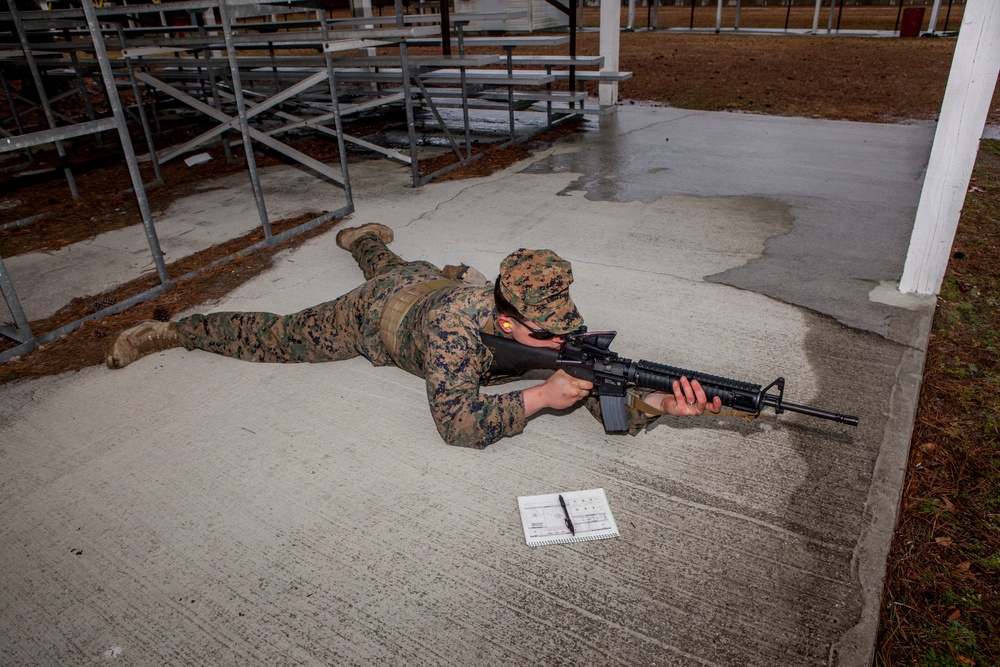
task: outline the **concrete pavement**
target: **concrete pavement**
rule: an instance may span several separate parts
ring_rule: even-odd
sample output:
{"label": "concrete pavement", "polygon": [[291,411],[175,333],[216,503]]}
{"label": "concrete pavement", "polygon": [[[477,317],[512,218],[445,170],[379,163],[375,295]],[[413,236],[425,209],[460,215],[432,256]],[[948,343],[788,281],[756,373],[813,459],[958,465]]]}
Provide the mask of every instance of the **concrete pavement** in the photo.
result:
{"label": "concrete pavement", "polygon": [[[256,365],[175,348],[114,372],[103,368],[0,387],[0,561],[1,657],[10,664],[629,665],[868,665],[875,635],[885,554],[892,531],[934,299],[902,297],[891,285],[900,274],[934,127],[874,125],[629,106],[540,155],[487,178],[407,188],[408,171],[384,161],[352,166],[357,211],[349,224],[377,221],[394,227],[396,253],[441,264],[464,261],[491,275],[515,247],[551,247],[574,263],[574,297],[592,329],[616,329],[618,353],[766,384],[782,374],[788,400],[860,415],[857,429],[788,414],[749,422],[720,418],[667,419],[639,437],[607,436],[585,410],[540,415],[523,434],[477,452],[445,446],[433,427],[420,379],[359,360],[312,366]],[[252,309],[291,312],[345,292],[362,279],[356,266],[329,233],[279,257],[274,268],[206,310]],[[622,536],[600,542],[528,548],[521,532],[516,496],[604,487]]]}

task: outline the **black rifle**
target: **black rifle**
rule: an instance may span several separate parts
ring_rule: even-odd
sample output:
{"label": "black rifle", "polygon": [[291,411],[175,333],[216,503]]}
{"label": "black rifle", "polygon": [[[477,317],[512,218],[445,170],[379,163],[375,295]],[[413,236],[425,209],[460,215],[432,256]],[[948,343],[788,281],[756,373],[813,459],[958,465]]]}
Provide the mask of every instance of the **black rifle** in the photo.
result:
{"label": "black rifle", "polygon": [[[482,333],[483,341],[494,355],[490,374],[500,375],[536,369],[559,369],[576,378],[592,382],[594,386],[593,393],[598,396],[605,429],[609,433],[628,431],[625,403],[627,389],[632,386],[642,390],[672,392],[673,382],[685,377],[699,382],[710,402],[718,395],[725,407],[757,415],[766,407],[772,407],[777,415],[787,410],[854,426],[859,425],[857,417],[783,401],[785,379],[780,377],[765,387],[746,382],[641,360],[635,361],[621,357],[608,348],[617,332],[582,332],[567,335],[560,349],[531,347],[506,338]],[[777,393],[769,393],[773,388]]]}

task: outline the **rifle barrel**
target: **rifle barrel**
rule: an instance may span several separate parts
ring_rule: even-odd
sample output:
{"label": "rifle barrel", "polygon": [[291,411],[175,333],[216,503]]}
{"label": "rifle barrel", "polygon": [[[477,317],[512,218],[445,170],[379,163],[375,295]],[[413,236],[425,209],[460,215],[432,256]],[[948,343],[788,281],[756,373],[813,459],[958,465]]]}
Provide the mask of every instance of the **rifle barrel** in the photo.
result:
{"label": "rifle barrel", "polygon": [[789,411],[829,420],[853,426],[858,426],[860,419],[856,416],[843,414],[829,411],[814,407],[783,401],[779,401],[774,397],[770,395],[766,395],[762,403],[775,409],[776,413],[783,411]]}

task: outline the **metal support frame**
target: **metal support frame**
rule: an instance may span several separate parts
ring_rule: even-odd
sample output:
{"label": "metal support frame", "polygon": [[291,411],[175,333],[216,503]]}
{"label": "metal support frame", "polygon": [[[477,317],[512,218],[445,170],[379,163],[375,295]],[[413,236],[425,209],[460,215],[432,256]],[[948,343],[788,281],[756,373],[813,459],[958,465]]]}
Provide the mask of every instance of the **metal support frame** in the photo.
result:
{"label": "metal support frame", "polygon": [[[137,100],[135,120],[142,125],[158,183],[163,180],[159,165],[218,138],[230,156],[226,134],[239,131],[265,239],[209,266],[278,242],[354,211],[346,148],[351,143],[410,166],[414,188],[484,155],[473,155],[469,113],[480,88],[505,92],[509,123],[508,137],[499,148],[531,139],[537,132],[516,133],[515,103],[525,104],[514,92],[515,85],[544,86],[548,127],[578,116],[582,109],[552,109],[551,76],[533,84],[515,82],[511,47],[506,46],[506,82],[483,80],[470,84],[468,69],[478,56],[466,60],[463,27],[474,16],[403,16],[401,1],[393,18],[362,17],[338,22],[333,30],[324,10],[317,10],[315,21],[282,22],[255,36],[253,23],[236,23],[239,18],[259,15],[256,0],[191,0],[171,4],[170,8],[195,13],[218,10],[222,19],[208,31],[200,19],[180,37],[175,26],[157,29],[100,26],[100,16],[163,12],[161,4],[95,7],[92,0],[82,0],[86,31],[66,29],[67,22],[81,19],[80,9],[27,13],[32,30],[59,27],[69,39],[58,50],[69,55],[79,84],[85,70],[98,71],[112,106],[112,116],[61,126],[43,91],[41,71],[34,59],[24,24],[15,19],[32,77],[43,96],[41,103],[50,126],[48,131],[0,137],[0,152],[31,149],[35,146],[113,130],[118,131],[159,281],[157,286],[50,332],[34,335],[4,265],[0,264],[0,287],[15,319],[16,329],[0,325],[0,334],[15,339],[19,345],[0,353],[0,362],[67,334],[85,322],[110,315],[154,297],[198,271],[172,278],[165,264],[128,129],[128,119],[117,93],[118,86],[131,88]],[[343,188],[347,204],[276,236],[271,229],[254,154],[255,145],[266,146]],[[153,91],[153,100],[171,98],[217,122],[217,126],[177,148],[158,154],[142,95],[144,86]],[[405,108],[409,151],[378,146],[345,130],[345,117],[392,106]],[[408,44],[436,33],[435,21],[454,21],[458,44],[458,89],[430,89],[434,71],[450,66],[449,56],[432,65],[425,56],[410,58]],[[428,110],[459,161],[432,173],[421,175],[416,127],[417,109]],[[339,171],[277,140],[279,136],[301,129],[311,129],[337,139],[340,158]],[[338,54],[357,49],[376,61],[374,47],[393,47],[398,55],[399,74],[374,64],[369,86],[362,85],[337,63],[364,59]],[[286,68],[282,49],[322,47],[322,65]],[[459,141],[448,127],[437,106],[460,98],[464,136]],[[244,48],[267,52],[260,65],[251,64],[254,58],[237,55]],[[159,52],[173,55],[179,66],[152,64]],[[251,125],[265,117],[282,121],[279,126],[260,129]],[[77,59],[76,50],[92,50],[95,59]],[[495,97],[483,96],[478,105],[490,109]],[[446,35],[438,44],[449,54],[452,41]],[[576,63],[570,64],[570,85],[575,88]],[[577,2],[570,0],[571,24],[575,22]],[[5,84],[4,90],[14,107],[14,95]],[[108,49],[123,54],[112,61]],[[80,86],[90,113],[87,90]],[[376,27],[394,21],[395,28]]]}
{"label": "metal support frame", "polygon": [[[77,55],[75,51],[71,51],[69,55],[73,66],[75,76],[85,108],[87,116],[90,120],[95,120],[96,116],[90,99],[90,95],[85,82]],[[66,29],[62,32],[67,42],[72,40]],[[102,141],[100,134],[94,136],[98,142]]]}
{"label": "metal support frame", "polygon": [[[126,56],[125,61],[133,95],[135,99],[138,115],[149,153],[155,177],[154,183],[158,185],[163,183],[160,165],[142,97],[142,92],[138,83],[132,58]],[[116,24],[117,32],[122,46],[126,44],[125,34],[120,24]]]}
{"label": "metal support frame", "polygon": [[30,325],[22,308],[15,289],[1,257],[0,258],[0,291],[3,295],[14,320],[16,330],[5,324],[0,323],[0,335],[4,335],[20,343],[26,343],[34,338]]}
{"label": "metal support frame", "polygon": [[157,236],[137,159],[133,148],[124,113],[117,91],[100,27],[91,0],[82,0],[82,5],[94,44],[96,53],[121,144],[125,155],[129,173],[140,211],[143,226],[160,281],[167,282],[169,277]]}
{"label": "metal support frame", "polygon": [[245,155],[260,220],[266,239],[270,238],[272,234],[255,159],[244,97],[241,85],[239,67],[237,62],[230,15],[226,0],[219,0],[219,6],[226,48],[230,63],[230,74],[232,78]]}
{"label": "metal support frame", "polygon": [[[8,101],[15,127],[17,135],[24,135],[24,128],[20,119],[20,115],[17,109],[16,99],[8,83],[2,67],[0,67],[0,87]],[[25,150],[27,158],[25,163],[12,165],[0,169],[0,172],[15,171],[27,167],[35,167],[37,164],[37,160],[31,147],[26,147]],[[16,135],[4,129],[0,128],[0,136],[7,138],[16,136]]]}
{"label": "metal support frame", "polygon": [[[134,150],[129,136],[126,114],[117,93],[117,84],[98,18],[99,11],[90,0],[82,0],[82,8],[101,78],[104,83],[113,116],[59,127],[44,94],[41,77],[22,23],[15,18],[25,55],[34,80],[42,95],[41,102],[50,126],[48,131],[4,137],[0,142],[0,153],[16,150],[29,150],[34,146],[52,142],[60,146],[64,140],[116,129],[122,145],[148,242],[160,283],[153,288],[49,332],[34,335],[8,272],[0,259],[0,290],[15,321],[15,327],[0,323],[0,334],[20,343],[0,353],[0,362],[25,353],[42,344],[53,341],[89,321],[119,312],[158,295],[178,282],[236,256],[278,243],[333,219],[347,216],[354,211],[347,175],[346,151],[341,137],[341,174],[258,131],[249,128],[247,107],[240,82],[230,24],[234,17],[228,12],[228,3],[243,5],[242,0],[221,0],[209,3],[182,3],[219,8],[225,18],[222,26],[230,59],[230,71],[233,78],[233,92],[237,105],[239,126],[244,139],[249,169],[260,208],[265,239],[209,265],[172,279],[163,258]],[[250,140],[255,140],[296,160],[345,188],[347,204],[277,235],[273,234],[267,221]],[[137,99],[138,116],[149,143],[150,153],[160,179],[155,149],[141,99],[139,81],[152,86],[156,79],[135,70],[132,60],[126,54],[125,59],[130,85]],[[333,119],[340,132],[340,116],[335,81],[331,71],[316,79],[327,78],[333,102]],[[191,102],[211,117],[227,122],[235,119],[189,97]],[[125,48],[125,34],[119,26],[117,51]],[[13,106],[13,94],[5,84],[4,89]],[[81,67],[73,54],[74,67]]]}
{"label": "metal support frame", "polygon": [[[337,85],[330,52],[324,49],[324,60],[328,76],[328,82],[333,110],[333,116],[338,144],[338,150],[341,166],[342,182],[348,206],[353,210],[353,196],[349,178],[347,154]],[[319,9],[317,13],[321,28],[321,33],[325,41],[330,39],[329,30],[324,9]]]}
{"label": "metal support frame", "polygon": [[[43,111],[50,129],[55,130],[58,125],[46,95],[42,78],[31,48],[20,13],[16,7],[16,3],[8,2],[11,17],[23,49],[29,70],[36,88]],[[75,179],[68,164],[68,157],[61,141],[56,141],[55,145],[71,195],[75,199],[80,198]]]}
{"label": "metal support frame", "polygon": [[[218,82],[219,76],[216,69],[212,55],[211,49],[205,47],[202,51],[208,76],[208,81],[212,103],[218,112],[222,112],[222,103],[219,95]],[[230,144],[226,139],[224,133],[218,138],[223,148],[227,163],[231,164],[234,161]],[[197,23],[199,35],[207,38],[207,32],[202,17],[200,13],[194,16],[194,21]]]}
{"label": "metal support frame", "polygon": [[[140,73],[136,76],[142,81],[169,95],[206,115],[223,123],[223,129],[229,129],[229,125],[239,120],[241,127],[245,132],[245,141],[254,140],[292,159],[340,185],[344,184],[344,178],[322,163],[288,146],[259,130],[249,127],[247,120],[248,115],[245,102],[241,118],[237,119],[220,112],[174,87],[146,73]],[[259,187],[259,176],[254,162],[251,170],[251,181]],[[176,157],[171,153],[170,158]]]}

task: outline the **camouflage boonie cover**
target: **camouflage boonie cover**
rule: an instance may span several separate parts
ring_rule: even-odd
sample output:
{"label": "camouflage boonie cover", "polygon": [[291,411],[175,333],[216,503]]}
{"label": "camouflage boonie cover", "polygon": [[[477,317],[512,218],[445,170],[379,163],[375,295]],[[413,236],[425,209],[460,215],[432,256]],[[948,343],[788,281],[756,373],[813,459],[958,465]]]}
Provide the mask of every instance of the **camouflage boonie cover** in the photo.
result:
{"label": "camouflage boonie cover", "polygon": [[[220,312],[182,318],[176,329],[187,350],[201,349],[248,361],[289,363],[300,362],[314,363],[347,359],[361,355],[377,366],[393,364],[380,339],[379,324],[383,306],[396,291],[414,283],[440,279],[443,273],[427,262],[406,262],[394,254],[374,235],[361,236],[351,249],[368,282],[338,298],[290,315],[256,312]],[[395,364],[424,379],[431,413],[441,437],[449,444],[481,449],[505,436],[520,434],[524,429],[526,421],[522,390],[493,396],[480,393],[480,385],[489,381],[488,371],[493,358],[479,334],[496,318],[492,286],[459,286],[438,290],[416,304],[403,320],[399,334],[400,350]],[[630,410],[630,422],[640,427],[648,420]],[[597,408],[596,399],[586,401],[592,412]]]}
{"label": "camouflage boonie cover", "polygon": [[501,294],[524,318],[553,333],[568,333],[578,330],[583,324],[583,320],[569,295],[569,288],[573,280],[571,264],[552,251],[545,249],[535,250],[522,248],[507,256],[501,263],[499,283]]}

